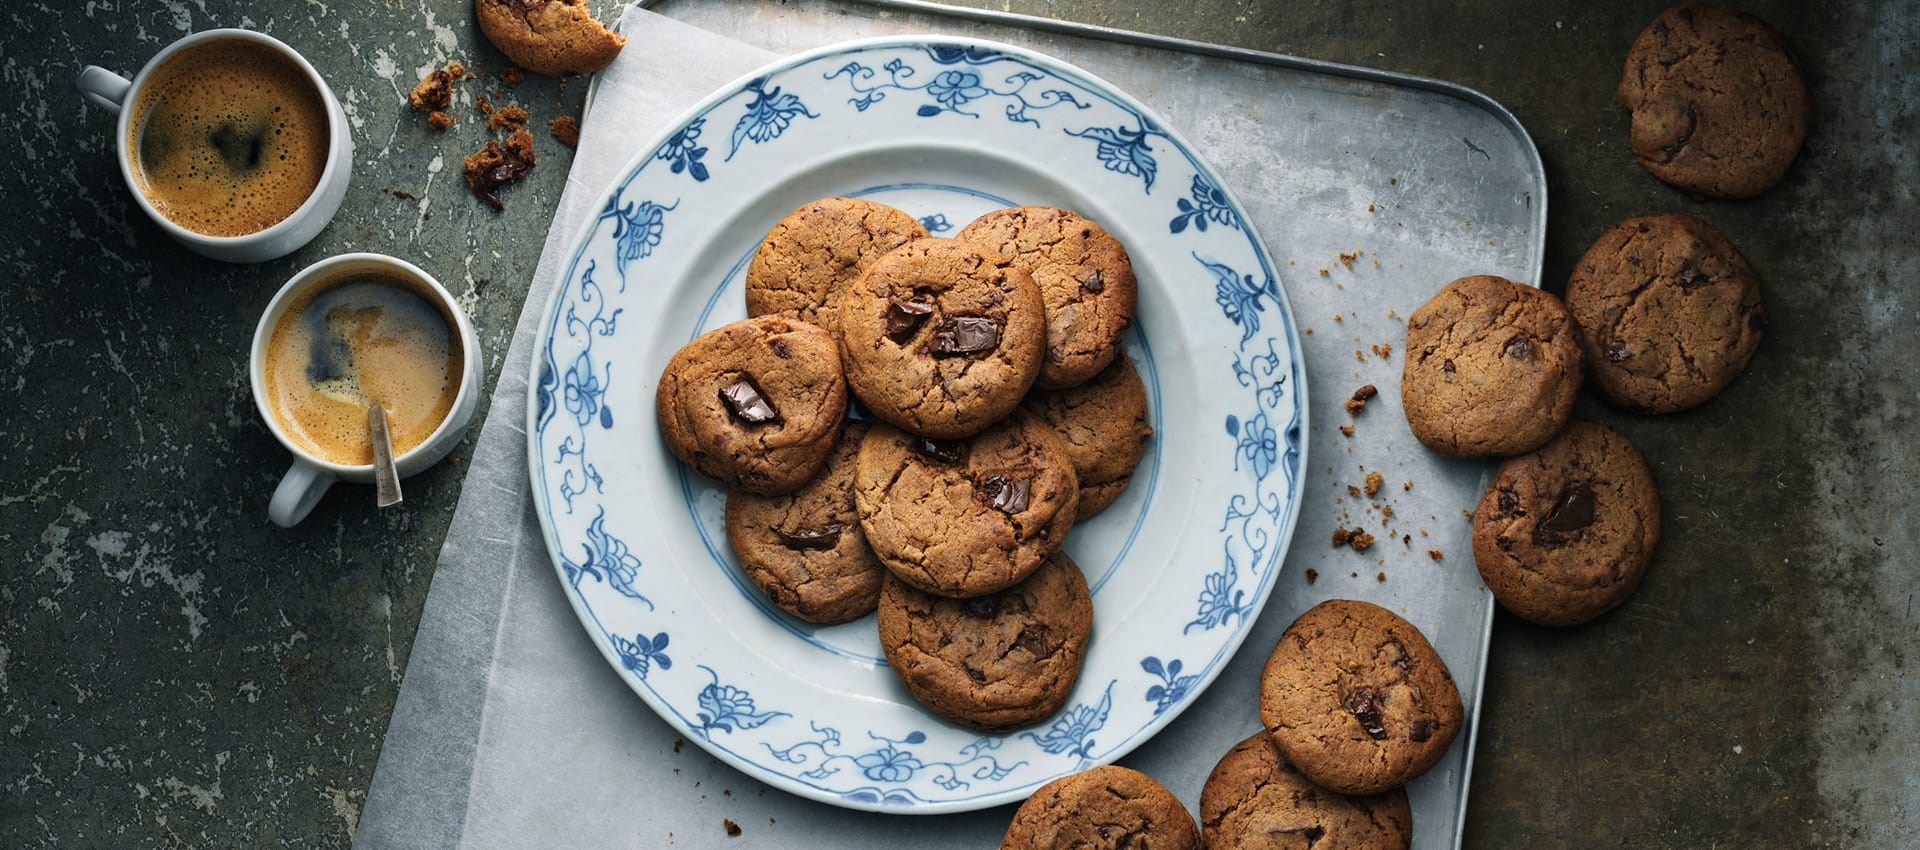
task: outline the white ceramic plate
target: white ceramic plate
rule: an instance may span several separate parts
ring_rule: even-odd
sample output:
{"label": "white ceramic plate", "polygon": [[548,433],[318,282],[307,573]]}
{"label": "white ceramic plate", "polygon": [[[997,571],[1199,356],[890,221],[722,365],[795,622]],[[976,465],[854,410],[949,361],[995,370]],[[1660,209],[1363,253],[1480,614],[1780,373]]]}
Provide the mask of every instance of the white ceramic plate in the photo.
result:
{"label": "white ceramic plate", "polygon": [[[919,813],[963,811],[1019,800],[1050,779],[1121,757],[1174,719],[1220,672],[1269,596],[1297,515],[1306,403],[1296,331],[1270,259],[1233,197],[1179,136],[1135,100],[1072,65],[1021,48],[968,39],[921,35],[845,42],[783,59],[709,96],[647,147],[608,191],[602,213],[579,235],[541,326],[528,429],[535,503],[557,571],[589,636],[645,702],[690,739],[747,774],[797,794],[850,808]],[[743,317],[742,272],[761,236],[792,207],[828,194],[872,198],[904,209],[944,236],[987,210],[1020,203],[1064,206],[1098,221],[1127,245],[1140,283],[1138,319],[1126,342],[1148,390],[1155,437],[1128,490],[1104,513],[1076,527],[1065,545],[1095,591],[1094,633],[1076,692],[1061,713],[1027,730],[988,736],[941,720],[915,702],[885,665],[872,617],[824,628],[782,615],[745,579],[724,539],[724,489],[681,468],[656,432],[653,398],[658,374],[674,352],[698,334]]]}

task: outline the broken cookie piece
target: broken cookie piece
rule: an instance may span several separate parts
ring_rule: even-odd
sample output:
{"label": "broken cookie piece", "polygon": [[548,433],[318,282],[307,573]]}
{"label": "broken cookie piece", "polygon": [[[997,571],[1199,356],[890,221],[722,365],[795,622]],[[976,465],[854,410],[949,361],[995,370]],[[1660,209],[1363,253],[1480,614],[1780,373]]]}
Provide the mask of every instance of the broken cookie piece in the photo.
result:
{"label": "broken cookie piece", "polygon": [[594,73],[609,65],[625,44],[625,37],[609,30],[591,16],[585,0],[475,0],[475,10],[479,25],[486,38],[518,66],[534,72],[553,76]]}
{"label": "broken cookie piece", "polygon": [[523,128],[515,131],[504,146],[497,141],[489,140],[482,149],[467,157],[464,163],[465,177],[473,193],[496,210],[502,210],[504,206],[497,194],[499,188],[522,179],[534,167],[535,161],[531,135]]}
{"label": "broken cookie piece", "polygon": [[577,119],[571,116],[562,116],[553,119],[549,124],[550,133],[555,140],[571,148],[578,148],[580,128]]}
{"label": "broken cookie piece", "polygon": [[443,111],[452,104],[452,85],[465,75],[465,69],[459,62],[453,62],[443,69],[430,70],[407,95],[408,104],[417,112],[430,113]]}

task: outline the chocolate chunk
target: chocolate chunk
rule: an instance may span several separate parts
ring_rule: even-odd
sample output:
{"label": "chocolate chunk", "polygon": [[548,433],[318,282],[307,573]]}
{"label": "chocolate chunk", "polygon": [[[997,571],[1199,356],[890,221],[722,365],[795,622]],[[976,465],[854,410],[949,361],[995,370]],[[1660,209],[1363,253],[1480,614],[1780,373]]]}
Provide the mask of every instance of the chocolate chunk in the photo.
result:
{"label": "chocolate chunk", "polygon": [[791,359],[791,350],[785,340],[779,338],[775,338],[770,341],[769,345],[777,357],[784,360]]}
{"label": "chocolate chunk", "polygon": [[1044,659],[1049,657],[1053,654],[1046,638],[1044,628],[1037,632],[1023,629],[1015,640],[1013,647],[1024,650],[1037,659]]}
{"label": "chocolate chunk", "polygon": [[1028,505],[1031,485],[1030,481],[1010,479],[999,475],[990,475],[976,486],[978,495],[988,506],[1009,514],[1017,513],[1026,509]]}
{"label": "chocolate chunk", "polygon": [[1086,278],[1081,281],[1081,285],[1087,292],[1097,294],[1103,291],[1104,287],[1100,271],[1096,268]]}
{"label": "chocolate chunk", "polygon": [[1359,688],[1349,694],[1345,701],[1345,708],[1355,716],[1369,736],[1377,740],[1385,739],[1387,735],[1383,725],[1381,713],[1381,702],[1373,691],[1367,688]]}
{"label": "chocolate chunk", "polygon": [[1444,359],[1443,361],[1442,368],[1444,372],[1450,375],[1456,372],[1455,362],[1450,359]]}
{"label": "chocolate chunk", "polygon": [[1396,640],[1391,642],[1397,653],[1397,656],[1392,663],[1397,668],[1403,673],[1410,672],[1411,660],[1404,644]]}
{"label": "chocolate chunk", "polygon": [[1430,740],[1435,723],[1423,719],[1413,721],[1409,724],[1408,735],[1410,740],[1417,743],[1422,743]]}
{"label": "chocolate chunk", "polygon": [[996,614],[1000,595],[997,592],[964,600],[964,612],[969,616],[980,618],[989,618]]}
{"label": "chocolate chunk", "polygon": [[728,406],[730,413],[742,422],[756,424],[779,421],[779,414],[750,379],[742,377],[720,390],[718,395]]}
{"label": "chocolate chunk", "polygon": [[1501,514],[1512,514],[1518,506],[1519,500],[1517,493],[1510,490],[1503,490],[1499,491],[1498,500],[1498,508]]}
{"label": "chocolate chunk", "polygon": [[1683,290],[1689,290],[1706,283],[1710,280],[1709,276],[1690,265],[1682,270],[1677,277],[1677,281]]}
{"label": "chocolate chunk", "polygon": [[1518,360],[1526,360],[1531,358],[1531,347],[1529,341],[1524,337],[1516,337],[1506,345],[1504,352],[1507,357]]}
{"label": "chocolate chunk", "polygon": [[963,317],[948,317],[937,323],[931,352],[936,356],[961,356],[991,351],[997,348],[1000,340],[1000,324],[992,319],[983,317]]}
{"label": "chocolate chunk", "polygon": [[845,525],[838,523],[831,523],[819,529],[802,530],[790,532],[777,527],[771,529],[781,540],[785,547],[796,550],[829,550],[835,548]]}
{"label": "chocolate chunk", "polygon": [[917,292],[909,299],[890,298],[886,316],[886,335],[898,344],[903,344],[917,334],[919,329],[933,310],[933,305]]}
{"label": "chocolate chunk", "polygon": [[948,465],[959,463],[965,455],[966,445],[965,441],[940,440],[924,437],[915,437],[912,446],[914,452],[939,463]]}
{"label": "chocolate chunk", "polygon": [[1624,340],[1614,339],[1605,346],[1605,356],[1608,361],[1614,363],[1622,362],[1631,356]]}
{"label": "chocolate chunk", "polygon": [[1539,526],[1541,532],[1557,535],[1570,535],[1590,525],[1594,518],[1594,497],[1590,486],[1582,484],[1564,490]]}
{"label": "chocolate chunk", "polygon": [[1364,402],[1372,398],[1378,394],[1377,388],[1371,384],[1367,384],[1357,389],[1351,396],[1351,400],[1359,402]]}

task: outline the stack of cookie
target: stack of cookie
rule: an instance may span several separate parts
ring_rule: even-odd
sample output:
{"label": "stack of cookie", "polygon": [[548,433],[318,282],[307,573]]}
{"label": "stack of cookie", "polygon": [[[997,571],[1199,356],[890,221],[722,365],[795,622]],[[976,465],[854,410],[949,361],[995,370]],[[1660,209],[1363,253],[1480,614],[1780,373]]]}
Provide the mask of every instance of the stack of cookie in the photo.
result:
{"label": "stack of cookie", "polygon": [[944,718],[983,730],[1006,730],[1040,721],[1063,706],[1078,676],[1092,621],[1092,600],[1081,570],[1059,551],[1072,525],[1109,505],[1125,487],[1150,438],[1144,388],[1119,342],[1134,313],[1135,281],[1124,247],[1096,224],[1064,209],[1025,206],[988,213],[951,239],[930,238],[917,220],[898,209],[859,199],[825,198],[802,206],[774,225],[749,264],[745,288],[749,318],[702,335],[673,355],[655,397],[660,427],[669,449],[692,469],[728,485],[727,534],[745,572],[779,608],[812,623],[839,623],[874,613],[888,661],[912,695]]}

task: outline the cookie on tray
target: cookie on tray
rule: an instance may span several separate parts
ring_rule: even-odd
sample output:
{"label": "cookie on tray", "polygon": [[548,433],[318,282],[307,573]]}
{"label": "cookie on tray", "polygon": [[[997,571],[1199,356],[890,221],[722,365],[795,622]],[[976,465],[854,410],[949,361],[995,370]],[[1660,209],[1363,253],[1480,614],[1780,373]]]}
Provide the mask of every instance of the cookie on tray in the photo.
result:
{"label": "cookie on tray", "polygon": [[727,537],[747,576],[780,608],[808,622],[827,624],[850,621],[875,611],[885,570],[866,543],[853,494],[856,462],[860,444],[870,426],[864,422],[848,423],[825,468],[801,489],[783,496],[759,496],[740,490],[729,491],[726,504]]}
{"label": "cookie on tray", "polygon": [[612,63],[625,43],[625,36],[609,30],[593,18],[585,0],[475,0],[475,13],[481,30],[488,40],[518,66],[534,72],[553,76],[594,73]]}
{"label": "cookie on tray", "polygon": [[1579,330],[1587,381],[1610,402],[1641,412],[1666,413],[1692,408],[1714,397],[1748,365],[1763,336],[1765,317],[1758,280],[1740,253],[1717,231],[1697,218],[1677,212],[1624,220],[1600,237],[1577,263],[1566,290],[1566,305]]}
{"label": "cookie on tray", "polygon": [[983,596],[960,600],[926,593],[888,574],[877,609],[880,640],[891,668],[914,697],[942,717],[979,730],[1004,731],[1032,724],[1052,715],[1067,701],[1080,672],[1093,617],[1092,599],[1080,568],[1063,554],[1055,553],[1036,571],[1018,584]]}
{"label": "cookie on tray", "polygon": [[1053,426],[1062,436],[1079,485],[1076,519],[1081,521],[1106,509],[1125,489],[1154,432],[1148,423],[1146,391],[1130,359],[1122,353],[1094,379],[1072,388],[1034,391],[1023,404],[1023,409]]}
{"label": "cookie on tray", "polygon": [[1622,603],[1640,583],[1661,533],[1660,503],[1651,473],[1641,454],[1619,432],[1598,423],[1576,421],[1540,450],[1502,462],[1476,508],[1472,541],[1476,565],[1486,585],[1505,608],[1524,619],[1540,625],[1562,626],[1588,622]]}
{"label": "cookie on tray", "polygon": [[1458,690],[1443,660],[1418,628],[1391,611],[1371,603],[1336,599],[1321,603],[1300,616],[1282,635],[1266,664],[1261,678],[1260,717],[1282,756],[1314,784],[1347,795],[1377,794],[1401,786],[1437,764],[1462,726],[1463,708]]}
{"label": "cookie on tray", "polygon": [[1726,198],[1750,198],[1780,182],[1794,161],[1807,135],[1812,109],[1808,88],[1791,50],[1781,35],[1755,17],[1702,3],[1685,2],[1661,12],[1636,38],[1627,56],[1618,94],[1621,106],[1631,114],[1631,146],[1636,159],[1650,173],[1666,183],[1698,195]]}
{"label": "cookie on tray", "polygon": [[856,466],[855,495],[867,541],[883,564],[904,581],[926,592],[949,597],[972,597],[999,590],[1021,581],[1060,547],[1073,522],[1078,490],[1072,466],[1061,438],[1050,426],[1021,412],[967,441],[944,441],[918,437],[887,426],[875,426],[862,442]]}
{"label": "cookie on tray", "polygon": [[662,374],[656,392],[656,416],[664,440],[671,453],[703,475],[749,493],[774,496],[795,491],[812,479],[826,463],[839,437],[847,410],[847,393],[832,335],[817,326],[780,317],[761,317],[732,323],[699,336],[674,354]]}
{"label": "cookie on tray", "polygon": [[1581,356],[1572,321],[1558,297],[1496,276],[1463,277],[1447,285],[1408,318],[1401,390],[1403,408],[1412,432],[1425,446],[1447,456],[1468,457],[1520,454],[1540,447],[1566,423],[1582,374]]}
{"label": "cookie on tray", "polygon": [[1198,850],[1202,844],[1192,817],[1176,796],[1149,776],[1128,768],[1108,764],[1057,779],[1044,785],[1017,809],[1001,844],[1001,850]]}
{"label": "cookie on tray", "polygon": [[785,313],[838,333],[837,309],[841,297],[848,286],[878,258],[910,241],[928,236],[924,227],[911,215],[887,205],[861,199],[834,197],[808,202],[785,216],[767,233],[746,269],[745,296],[749,316]]}
{"label": "cookie on tray", "polygon": [[1214,767],[1201,791],[1200,819],[1205,846],[1210,850],[1279,850],[1283,848],[1324,848],[1328,850],[1409,850],[1413,821],[1406,791],[1398,788],[1372,796],[1346,796],[1317,787],[1281,756],[1269,733],[1261,731],[1235,745]]}
{"label": "cookie on tray", "polygon": [[1131,324],[1136,304],[1136,281],[1127,253],[1119,241],[1094,222],[1070,211],[1051,207],[1035,206],[1003,209],[987,213],[963,228],[955,238],[979,244],[1011,257],[1036,280],[1046,306],[1047,334],[1046,354],[1036,383],[1043,388],[1073,387],[1094,377],[1118,356],[1120,334]]}
{"label": "cookie on tray", "polygon": [[873,263],[846,291],[838,311],[841,344],[851,391],[875,416],[912,433],[942,439],[966,438],[996,423],[1017,407],[1037,376],[1046,339],[1045,309],[1031,276],[1005,256],[952,239],[922,239],[892,251]]}

